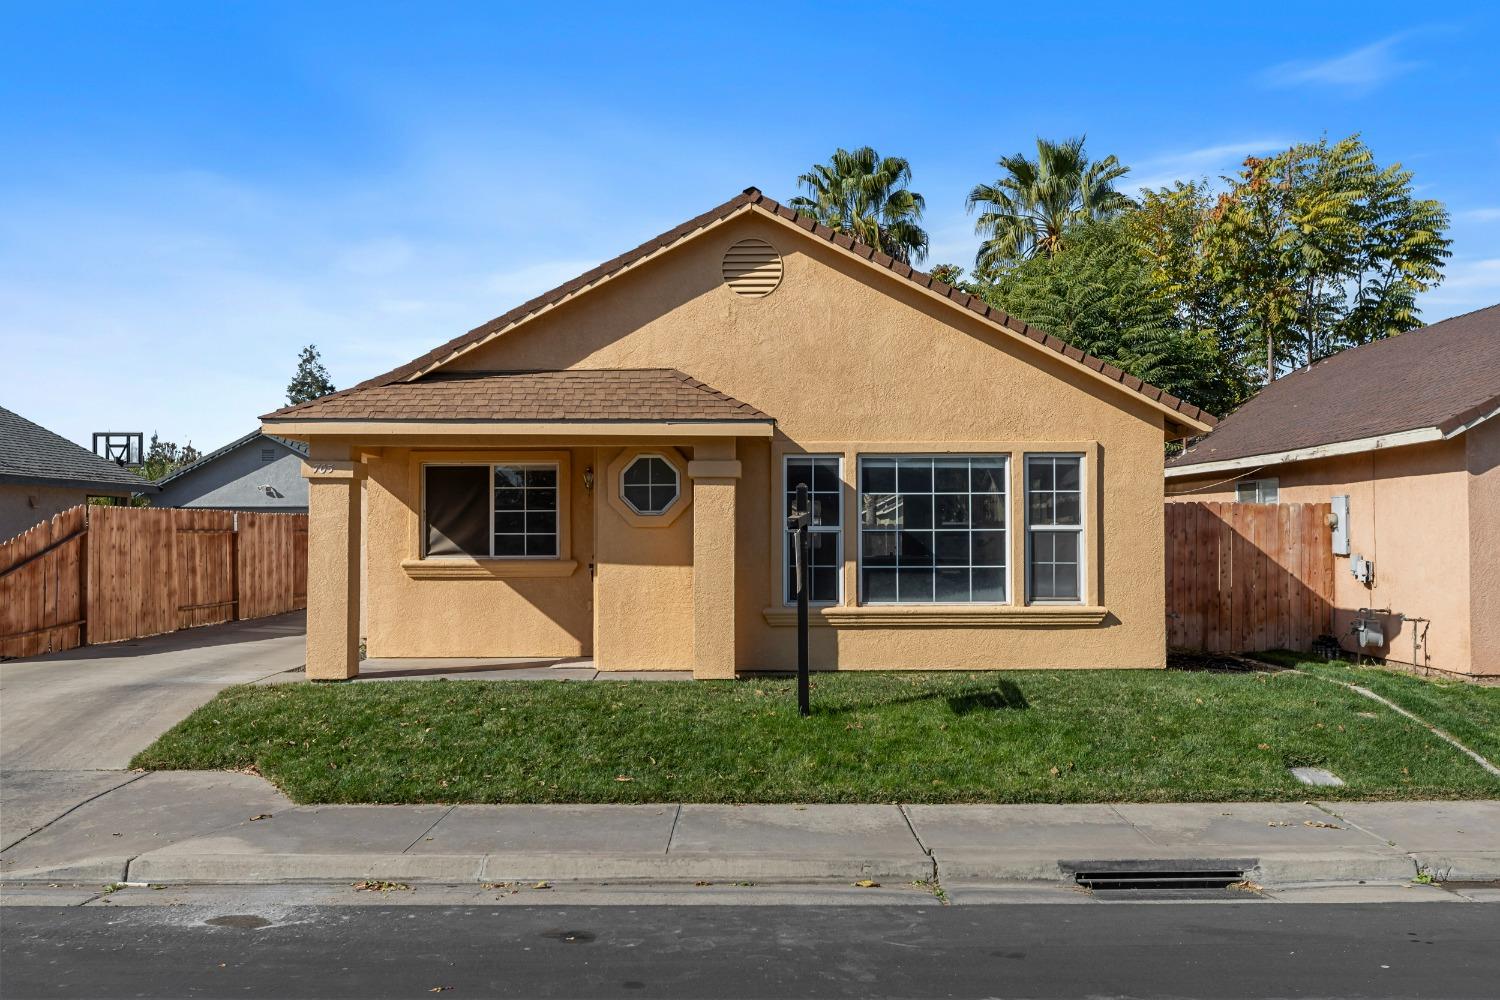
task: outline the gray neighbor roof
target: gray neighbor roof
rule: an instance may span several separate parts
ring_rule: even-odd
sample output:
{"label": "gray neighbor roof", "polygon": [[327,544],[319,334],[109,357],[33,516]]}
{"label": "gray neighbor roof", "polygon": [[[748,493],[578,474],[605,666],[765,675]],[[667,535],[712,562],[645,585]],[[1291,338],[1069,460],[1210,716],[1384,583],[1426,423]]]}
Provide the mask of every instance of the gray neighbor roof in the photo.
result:
{"label": "gray neighbor roof", "polygon": [[1280,456],[1299,450],[1359,442],[1404,432],[1428,431],[1430,440],[1455,435],[1500,409],[1500,304],[1444,320],[1391,338],[1346,350],[1274,381],[1166,466],[1180,475],[1196,466],[1275,456],[1265,464],[1296,460]]}
{"label": "gray neighbor roof", "polygon": [[115,493],[152,491],[155,487],[150,482],[122,467],[5,408],[0,407],[0,483],[87,488]]}
{"label": "gray neighbor roof", "polygon": [[215,450],[203,455],[193,463],[178,468],[155,482],[157,486],[161,487],[188,474],[199,470],[236,450],[261,438],[272,441],[305,458],[309,452],[306,444],[266,433],[257,429]]}

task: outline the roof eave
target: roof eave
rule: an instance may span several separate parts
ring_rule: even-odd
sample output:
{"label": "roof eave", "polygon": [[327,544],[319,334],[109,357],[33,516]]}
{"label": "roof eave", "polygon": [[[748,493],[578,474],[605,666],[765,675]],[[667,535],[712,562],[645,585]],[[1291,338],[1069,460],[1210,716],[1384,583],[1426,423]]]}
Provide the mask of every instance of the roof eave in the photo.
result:
{"label": "roof eave", "polygon": [[398,420],[327,418],[263,418],[263,428],[267,433],[298,440],[317,438],[373,438],[556,437],[606,439],[680,439],[688,437],[741,437],[772,438],[775,432],[775,420],[770,418],[727,420],[516,421],[494,420]]}
{"label": "roof eave", "polygon": [[124,482],[78,478],[34,476],[22,473],[0,473],[0,484],[13,485],[28,485],[91,490],[112,495],[155,492],[159,489],[155,484],[142,478],[134,482]]}

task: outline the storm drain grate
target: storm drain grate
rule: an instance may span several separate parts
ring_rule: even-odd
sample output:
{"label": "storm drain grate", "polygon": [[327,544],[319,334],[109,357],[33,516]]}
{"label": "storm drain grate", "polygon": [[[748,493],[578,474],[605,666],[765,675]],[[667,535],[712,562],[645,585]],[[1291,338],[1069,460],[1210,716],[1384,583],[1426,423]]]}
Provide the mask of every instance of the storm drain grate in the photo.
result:
{"label": "storm drain grate", "polygon": [[1080,871],[1075,873],[1075,880],[1078,885],[1093,891],[1136,890],[1222,890],[1246,880],[1244,869],[1218,869],[1173,869]]}

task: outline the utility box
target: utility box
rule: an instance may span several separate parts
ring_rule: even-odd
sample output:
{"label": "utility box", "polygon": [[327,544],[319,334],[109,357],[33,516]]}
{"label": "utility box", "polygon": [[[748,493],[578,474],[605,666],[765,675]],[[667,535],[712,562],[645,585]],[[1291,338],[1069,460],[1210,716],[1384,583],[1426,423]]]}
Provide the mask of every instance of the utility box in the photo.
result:
{"label": "utility box", "polygon": [[1331,536],[1332,554],[1347,557],[1350,553],[1350,523],[1349,519],[1350,499],[1349,495],[1335,495],[1331,500],[1333,522]]}

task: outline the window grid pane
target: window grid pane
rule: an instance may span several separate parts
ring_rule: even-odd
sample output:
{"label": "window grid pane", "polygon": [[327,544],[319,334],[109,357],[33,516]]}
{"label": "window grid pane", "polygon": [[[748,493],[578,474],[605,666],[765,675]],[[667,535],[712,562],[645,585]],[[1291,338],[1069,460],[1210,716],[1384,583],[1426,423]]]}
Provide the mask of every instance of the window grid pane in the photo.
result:
{"label": "window grid pane", "polygon": [[1076,602],[1082,600],[1082,456],[1078,455],[1027,456],[1028,575],[1030,599],[1043,602]]}
{"label": "window grid pane", "polygon": [[499,558],[556,558],[559,553],[558,530],[558,490],[559,468],[556,464],[502,465],[493,467],[494,498],[492,555]]}
{"label": "window grid pane", "polygon": [[[798,484],[807,484],[814,515],[810,529],[809,602],[815,604],[838,604],[841,600],[843,570],[841,502],[842,498],[841,459],[836,456],[787,456],[785,463],[783,515],[788,517],[794,508]],[[784,600],[790,606],[797,601],[794,542],[793,533],[787,530],[784,537]]]}
{"label": "window grid pane", "polygon": [[658,455],[642,455],[632,460],[621,475],[621,497],[636,513],[644,515],[658,515],[664,513],[677,499],[681,492],[677,469]]}
{"label": "window grid pane", "polygon": [[861,600],[865,603],[1004,603],[1007,553],[1007,457],[999,456],[904,456],[861,459],[859,504]]}

